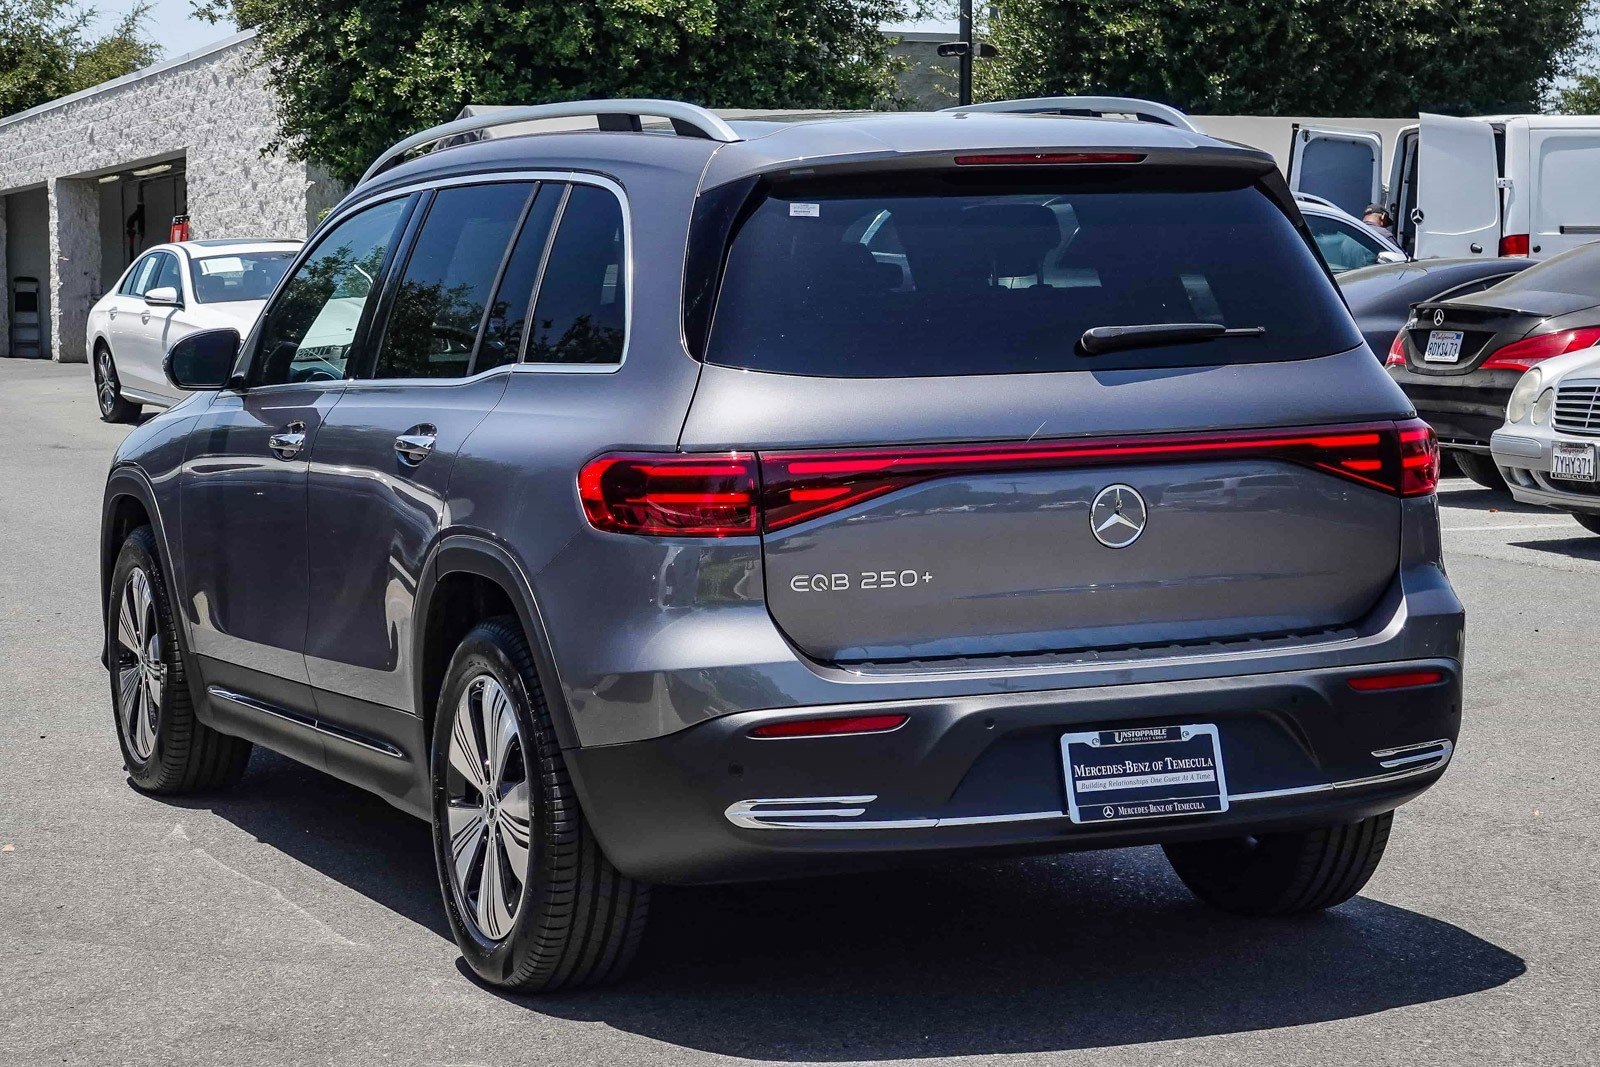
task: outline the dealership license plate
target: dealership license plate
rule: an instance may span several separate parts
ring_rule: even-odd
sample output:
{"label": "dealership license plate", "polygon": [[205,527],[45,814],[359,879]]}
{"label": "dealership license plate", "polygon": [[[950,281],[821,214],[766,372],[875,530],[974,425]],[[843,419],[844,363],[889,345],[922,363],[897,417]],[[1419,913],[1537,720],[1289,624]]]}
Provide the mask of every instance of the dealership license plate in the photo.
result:
{"label": "dealership license plate", "polygon": [[1074,823],[1086,823],[1220,813],[1229,809],[1217,727],[1211,724],[1194,725],[1085,732],[1064,735],[1061,740],[1067,791],[1068,814]]}
{"label": "dealership license plate", "polygon": [[1551,463],[1551,477],[1592,483],[1596,481],[1596,471],[1594,446],[1589,444],[1558,443],[1554,445]]}
{"label": "dealership license plate", "polygon": [[1432,330],[1423,355],[1424,362],[1455,363],[1459,361],[1463,340],[1463,331]]}

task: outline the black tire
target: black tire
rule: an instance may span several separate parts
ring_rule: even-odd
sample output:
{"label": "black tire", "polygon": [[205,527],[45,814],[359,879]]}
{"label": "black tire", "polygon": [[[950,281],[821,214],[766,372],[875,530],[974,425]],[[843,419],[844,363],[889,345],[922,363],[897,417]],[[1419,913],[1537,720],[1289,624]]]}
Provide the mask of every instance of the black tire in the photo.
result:
{"label": "black tire", "polygon": [[1452,450],[1456,462],[1464,475],[1483,488],[1499,492],[1509,492],[1507,484],[1490,456],[1476,453]]}
{"label": "black tire", "polygon": [[1165,845],[1164,852],[1177,875],[1198,899],[1223,911],[1250,916],[1285,916],[1319,911],[1339,905],[1356,895],[1370,878],[1381,861],[1390,833],[1394,813],[1386,812],[1357,822],[1302,831]]}
{"label": "black tire", "polygon": [[[152,529],[142,525],[126,537],[113,570],[107,617],[109,660],[108,666],[115,726],[127,773],[134,787],[153,794],[176,794],[222,789],[235,784],[245,771],[252,749],[251,742],[219,733],[197,720],[193,706],[181,637],[176,626]],[[137,576],[143,578],[149,601],[137,597]],[[159,690],[147,686],[148,679],[160,678]]]}
{"label": "black tire", "polygon": [[[618,872],[603,853],[580,808],[552,726],[530,649],[517,619],[503,616],[477,624],[458,645],[444,679],[432,735],[433,832],[438,876],[449,922],[466,963],[485,983],[522,992],[541,992],[596,984],[621,975],[637,951],[648,911],[649,887]],[[507,766],[521,765],[503,777],[489,766],[495,758],[487,747],[481,770],[487,785],[475,787],[452,762],[451,747],[464,696],[483,691],[486,677],[498,685],[516,722],[518,735],[502,748],[519,754],[503,757]],[[468,825],[494,827],[517,789],[525,789],[524,870],[515,871],[510,848],[496,854],[494,836],[469,835],[482,846],[468,852],[465,877],[459,874],[452,842],[451,806],[465,842]],[[498,855],[521,882],[514,914],[502,921],[506,932],[495,938],[478,927],[489,868],[472,857]],[[472,726],[474,712],[467,711],[465,730],[477,738],[488,732]],[[518,781],[510,792],[500,792],[508,778]],[[497,808],[486,797],[499,793]]]}
{"label": "black tire", "polygon": [[1600,515],[1577,513],[1573,513],[1572,516],[1576,521],[1588,531],[1593,534],[1600,535]]}
{"label": "black tire", "polygon": [[104,343],[98,343],[94,351],[94,377],[96,389],[97,403],[102,421],[109,423],[134,423],[141,413],[142,407],[125,399],[120,390],[120,381],[116,371],[114,359],[110,350]]}

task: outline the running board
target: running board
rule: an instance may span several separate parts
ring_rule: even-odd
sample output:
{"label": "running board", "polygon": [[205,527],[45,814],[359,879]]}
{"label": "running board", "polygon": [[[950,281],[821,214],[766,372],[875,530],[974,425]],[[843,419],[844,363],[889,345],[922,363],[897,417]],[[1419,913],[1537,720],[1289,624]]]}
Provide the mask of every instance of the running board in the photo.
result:
{"label": "running board", "polygon": [[404,762],[409,762],[405,754],[396,746],[338,725],[271,704],[260,699],[235,692],[215,685],[207,686],[207,696],[228,702],[238,708],[251,712],[263,714],[309,729],[325,736],[334,738]]}

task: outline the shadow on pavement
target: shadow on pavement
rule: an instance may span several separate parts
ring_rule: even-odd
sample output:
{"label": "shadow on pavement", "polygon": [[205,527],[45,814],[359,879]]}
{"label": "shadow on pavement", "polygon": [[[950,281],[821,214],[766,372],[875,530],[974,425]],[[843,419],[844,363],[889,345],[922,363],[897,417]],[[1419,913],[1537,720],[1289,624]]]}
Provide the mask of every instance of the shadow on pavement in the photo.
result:
{"label": "shadow on pavement", "polygon": [[1507,492],[1474,487],[1470,489],[1449,491],[1441,494],[1439,498],[1441,506],[1450,509],[1460,508],[1487,512],[1492,510],[1505,513],[1528,514],[1557,514],[1549,508],[1518,502]]}
{"label": "shadow on pavement", "polygon": [[1568,538],[1557,538],[1511,542],[1509,547],[1517,547],[1572,558],[1596,561],[1600,561],[1600,536],[1586,535]]}
{"label": "shadow on pavement", "polygon": [[[1446,922],[1363,898],[1318,917],[1250,922],[1209,911],[1191,900],[1156,849],[1137,849],[764,884],[656,890],[646,942],[631,976],[607,989],[540,997],[494,995],[539,1014],[605,1025],[686,1048],[724,1055],[787,1062],[914,1058],[1071,1050],[1251,1031],[1347,1018],[1473,993],[1506,983],[1525,972],[1523,960]],[[368,794],[260,749],[244,784],[229,794],[195,802],[285,853],[447,939],[426,825]]]}

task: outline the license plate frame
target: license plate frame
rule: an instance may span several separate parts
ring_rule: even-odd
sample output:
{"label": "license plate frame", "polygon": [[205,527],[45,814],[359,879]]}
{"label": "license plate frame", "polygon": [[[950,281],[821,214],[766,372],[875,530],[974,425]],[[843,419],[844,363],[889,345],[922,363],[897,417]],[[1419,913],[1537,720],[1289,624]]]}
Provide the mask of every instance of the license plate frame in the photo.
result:
{"label": "license plate frame", "polygon": [[1596,483],[1597,478],[1595,448],[1591,443],[1556,442],[1552,449],[1550,474],[1552,478],[1583,483]]}
{"label": "license plate frame", "polygon": [[1064,734],[1060,740],[1068,814],[1073,823],[1084,824],[1222,814],[1230,808],[1219,731],[1213,723],[1087,731]]}
{"label": "license plate frame", "polygon": [[1423,354],[1423,361],[1429,363],[1454,364],[1460,362],[1464,332],[1452,330],[1431,330]]}

